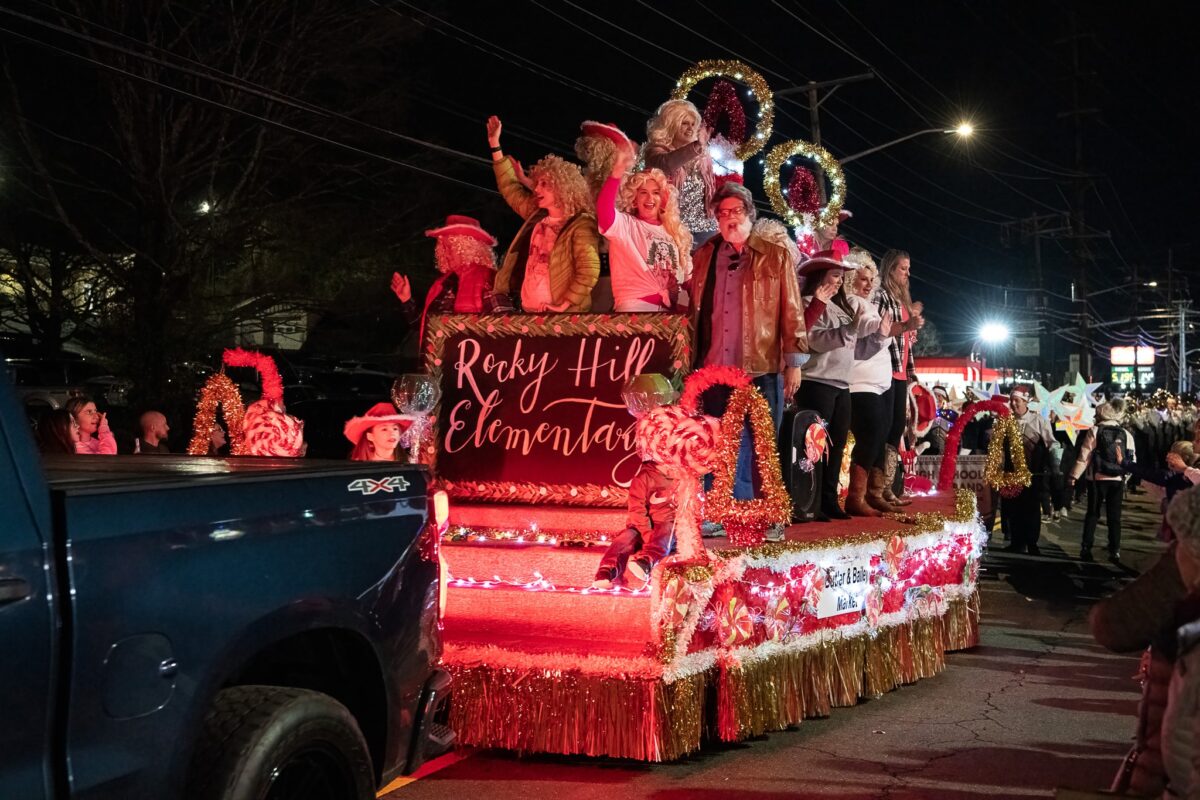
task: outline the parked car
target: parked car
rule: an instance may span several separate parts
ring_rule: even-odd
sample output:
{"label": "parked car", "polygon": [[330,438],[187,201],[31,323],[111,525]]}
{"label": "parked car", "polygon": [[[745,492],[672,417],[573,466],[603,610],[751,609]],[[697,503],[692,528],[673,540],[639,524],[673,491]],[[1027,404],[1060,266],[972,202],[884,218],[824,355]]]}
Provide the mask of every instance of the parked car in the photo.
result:
{"label": "parked car", "polygon": [[438,721],[451,679],[439,666],[441,570],[438,546],[448,513],[444,493],[428,499],[426,469],[397,463],[171,456],[38,456],[11,383],[0,375],[0,559],[0,720],[0,799],[45,800],[52,798],[195,800],[327,798],[369,800],[380,786],[451,746],[454,735]]}
{"label": "parked car", "polygon": [[69,354],[63,354],[54,358],[5,358],[5,366],[22,402],[27,406],[54,408],[62,408],[71,396],[79,394],[91,395],[102,407],[127,405],[132,381],[114,375],[100,363]]}

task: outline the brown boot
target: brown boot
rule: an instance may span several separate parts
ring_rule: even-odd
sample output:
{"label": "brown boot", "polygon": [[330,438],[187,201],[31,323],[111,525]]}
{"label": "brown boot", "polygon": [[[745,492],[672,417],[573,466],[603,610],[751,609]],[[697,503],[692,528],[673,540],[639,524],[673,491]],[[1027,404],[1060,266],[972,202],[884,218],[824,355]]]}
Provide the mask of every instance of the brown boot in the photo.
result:
{"label": "brown boot", "polygon": [[851,464],[850,471],[850,482],[844,508],[845,512],[851,516],[866,517],[881,517],[881,512],[870,506],[866,501],[867,481],[867,470],[859,465]]}
{"label": "brown boot", "polygon": [[899,511],[901,507],[893,505],[885,500],[883,496],[885,477],[882,469],[874,466],[869,473],[865,501],[873,508],[883,513],[891,513]]}
{"label": "brown boot", "polygon": [[911,499],[903,496],[897,497],[892,490],[899,463],[899,455],[896,449],[888,445],[886,449],[882,496],[885,501],[895,506],[906,506],[912,503]]}

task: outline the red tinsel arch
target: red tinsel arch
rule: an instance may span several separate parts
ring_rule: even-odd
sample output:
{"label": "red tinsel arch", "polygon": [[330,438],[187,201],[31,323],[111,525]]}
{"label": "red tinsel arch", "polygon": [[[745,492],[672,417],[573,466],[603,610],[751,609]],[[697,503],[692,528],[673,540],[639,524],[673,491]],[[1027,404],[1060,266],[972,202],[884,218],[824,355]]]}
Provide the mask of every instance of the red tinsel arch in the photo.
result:
{"label": "red tinsel arch", "polygon": [[223,361],[226,365],[234,367],[252,367],[259,373],[262,389],[262,397],[273,403],[281,403],[283,396],[283,383],[275,363],[271,357],[258,352],[236,348],[224,350]]}
{"label": "red tinsel arch", "polygon": [[679,404],[684,411],[691,415],[700,414],[699,401],[704,392],[715,385],[725,385],[735,389],[749,385],[752,378],[743,370],[734,366],[720,365],[709,365],[694,372],[685,380],[684,389]]}
{"label": "red tinsel arch", "polygon": [[789,207],[799,214],[815,214],[820,208],[822,204],[815,175],[805,167],[798,167],[792,172],[787,189],[787,200]]}
{"label": "red tinsel arch", "polygon": [[716,132],[716,123],[724,116],[728,118],[728,132],[725,138],[734,145],[741,145],[746,139],[747,118],[743,107],[738,97],[735,85],[728,80],[719,80],[714,84],[703,114],[703,124],[712,131]]}
{"label": "red tinsel arch", "polygon": [[1000,417],[1008,417],[1011,411],[1005,402],[998,400],[985,400],[966,405],[948,434],[939,471],[938,491],[946,491],[952,489],[959,454],[961,438],[966,426],[980,413],[991,412]]}

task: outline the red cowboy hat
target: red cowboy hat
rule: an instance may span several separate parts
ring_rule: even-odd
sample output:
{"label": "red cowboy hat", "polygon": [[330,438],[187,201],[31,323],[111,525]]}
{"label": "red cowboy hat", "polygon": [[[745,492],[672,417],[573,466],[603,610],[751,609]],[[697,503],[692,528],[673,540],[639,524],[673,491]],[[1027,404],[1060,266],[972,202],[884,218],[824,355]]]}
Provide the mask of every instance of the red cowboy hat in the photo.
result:
{"label": "red cowboy hat", "polygon": [[588,120],[581,123],[581,134],[586,137],[598,137],[607,138],[619,147],[624,147],[632,150],[636,149],[632,141],[616,125],[609,123],[604,123]]}
{"label": "red cowboy hat", "polygon": [[493,247],[497,245],[497,240],[483,229],[478,221],[473,218],[462,215],[448,215],[445,224],[441,227],[425,231],[425,235],[429,237],[456,236],[468,236]]}
{"label": "red cowboy hat", "polygon": [[345,423],[344,434],[352,444],[357,444],[365,432],[376,425],[389,423],[398,424],[402,431],[408,428],[414,421],[414,417],[398,413],[393,405],[382,401],[371,407],[363,417],[354,417]]}
{"label": "red cowboy hat", "polygon": [[800,265],[798,275],[805,276],[815,272],[833,268],[845,270],[853,270],[859,268],[858,263],[842,261],[842,252],[837,249],[831,249],[818,252]]}

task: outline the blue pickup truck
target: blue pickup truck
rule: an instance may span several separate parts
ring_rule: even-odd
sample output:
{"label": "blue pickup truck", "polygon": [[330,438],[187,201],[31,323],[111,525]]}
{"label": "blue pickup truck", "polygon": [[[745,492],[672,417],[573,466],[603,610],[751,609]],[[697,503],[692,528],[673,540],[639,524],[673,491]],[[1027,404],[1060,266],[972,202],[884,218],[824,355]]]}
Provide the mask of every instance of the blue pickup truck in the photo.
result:
{"label": "blue pickup truck", "polygon": [[0,376],[0,799],[9,800],[56,798],[279,800],[372,798],[378,787],[451,746],[454,735],[439,721],[451,681],[441,668],[439,534],[447,513],[444,495],[427,498],[425,469],[388,463],[152,456],[39,456],[9,381]]}

